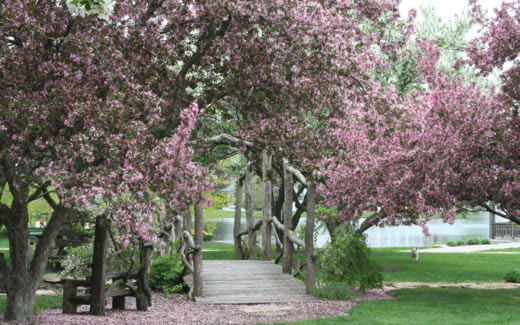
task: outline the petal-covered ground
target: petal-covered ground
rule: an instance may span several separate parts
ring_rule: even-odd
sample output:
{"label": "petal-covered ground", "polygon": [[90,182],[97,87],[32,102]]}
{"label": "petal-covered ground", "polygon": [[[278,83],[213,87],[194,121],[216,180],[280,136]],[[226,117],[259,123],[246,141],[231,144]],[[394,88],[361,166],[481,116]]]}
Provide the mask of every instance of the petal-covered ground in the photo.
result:
{"label": "petal-covered ground", "polygon": [[[113,312],[108,310],[106,316],[102,317],[91,316],[87,314],[88,306],[82,306],[78,308],[79,314],[75,315],[64,315],[60,309],[54,310],[47,310],[38,315],[36,320],[36,324],[101,324],[105,325],[112,324],[246,324],[266,323],[345,316],[348,309],[354,305],[354,301],[327,301],[300,303],[290,303],[247,305],[233,305],[197,304],[189,300],[186,295],[175,294],[167,297],[161,294],[153,294],[153,305],[148,312],[135,312],[135,300],[131,298],[127,299],[126,311],[119,311]],[[365,297],[355,300],[391,299],[381,290],[369,290]]]}

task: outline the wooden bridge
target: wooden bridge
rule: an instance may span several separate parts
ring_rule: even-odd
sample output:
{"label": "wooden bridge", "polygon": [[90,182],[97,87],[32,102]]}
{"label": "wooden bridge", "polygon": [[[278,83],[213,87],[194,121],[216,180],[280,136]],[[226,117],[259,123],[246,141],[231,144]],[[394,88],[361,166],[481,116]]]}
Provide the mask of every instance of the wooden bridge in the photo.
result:
{"label": "wooden bridge", "polygon": [[[250,304],[280,302],[305,302],[316,300],[312,296],[306,293],[305,285],[300,281],[288,274],[282,273],[282,268],[271,261],[249,260],[205,260],[202,267],[203,291],[202,297],[195,297],[196,303],[209,304]],[[186,283],[191,286],[193,281],[192,274],[185,277]]]}

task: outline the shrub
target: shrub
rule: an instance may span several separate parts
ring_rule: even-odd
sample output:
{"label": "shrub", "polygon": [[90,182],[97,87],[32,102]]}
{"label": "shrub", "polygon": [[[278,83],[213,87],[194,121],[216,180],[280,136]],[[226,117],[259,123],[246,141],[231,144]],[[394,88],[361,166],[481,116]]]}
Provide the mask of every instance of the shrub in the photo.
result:
{"label": "shrub", "polygon": [[348,286],[343,283],[327,283],[322,286],[317,287],[312,289],[311,293],[315,296],[322,299],[335,300],[349,300],[352,296],[352,289]]}
{"label": "shrub", "polygon": [[161,290],[163,293],[168,294],[172,292],[179,292],[183,290],[182,280],[183,266],[180,256],[176,255],[167,255],[153,259],[150,272],[150,278],[149,285],[152,290]]}
{"label": "shrub", "polygon": [[366,288],[381,287],[383,279],[381,269],[370,257],[370,250],[366,243],[366,236],[354,232],[351,228],[342,225],[336,229],[335,234],[336,240],[328,246],[322,259],[323,273],[326,285],[335,285],[338,283],[342,283],[350,288],[359,287],[360,292],[363,294]]}
{"label": "shrub", "polygon": [[461,246],[464,245],[464,241],[460,240],[457,241],[457,246]]}
{"label": "shrub", "polygon": [[520,283],[520,271],[514,270],[512,270],[505,274],[504,278],[505,282],[518,283]]}
{"label": "shrub", "polygon": [[457,246],[457,243],[453,241],[450,241],[446,243],[446,245],[452,247]]}
{"label": "shrub", "polygon": [[471,238],[473,239],[468,240],[467,245],[476,245],[480,244],[480,239],[476,238]]}
{"label": "shrub", "polygon": [[491,243],[489,239],[488,239],[483,239],[480,243],[484,245],[492,244]]}

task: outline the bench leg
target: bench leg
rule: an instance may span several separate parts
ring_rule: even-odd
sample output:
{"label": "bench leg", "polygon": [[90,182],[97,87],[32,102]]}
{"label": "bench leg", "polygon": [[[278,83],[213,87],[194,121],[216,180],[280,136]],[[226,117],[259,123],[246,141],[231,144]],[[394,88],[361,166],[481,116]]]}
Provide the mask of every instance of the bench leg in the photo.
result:
{"label": "bench leg", "polygon": [[112,309],[115,310],[124,310],[125,308],[125,296],[116,296],[112,298]]}
{"label": "bench leg", "polygon": [[76,314],[77,310],[77,304],[71,301],[71,297],[76,295],[77,293],[77,288],[73,283],[69,282],[65,282],[64,284],[63,291],[63,313],[66,314]]}

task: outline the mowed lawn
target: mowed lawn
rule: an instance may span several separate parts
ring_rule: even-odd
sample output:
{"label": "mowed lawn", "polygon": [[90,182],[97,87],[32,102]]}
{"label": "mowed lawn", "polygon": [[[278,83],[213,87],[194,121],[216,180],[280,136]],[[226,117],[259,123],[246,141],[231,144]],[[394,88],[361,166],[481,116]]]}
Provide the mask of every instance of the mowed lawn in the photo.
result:
{"label": "mowed lawn", "polygon": [[394,291],[389,294],[395,298],[390,300],[369,301],[357,303],[357,305],[348,310],[349,316],[290,323],[285,324],[321,324],[421,324],[520,324],[520,289],[508,290],[484,290],[449,288],[418,288],[416,289],[403,289]]}
{"label": "mowed lawn", "polygon": [[520,269],[520,255],[516,255],[473,253],[420,253],[418,261],[413,261],[410,256],[410,253],[398,252],[399,249],[372,249],[372,256],[380,265],[384,267],[383,273],[385,282],[399,282],[406,281],[451,283],[452,282],[502,282],[504,274],[513,269]]}

